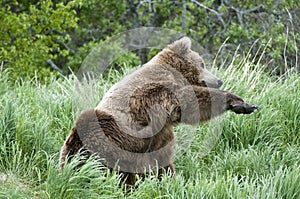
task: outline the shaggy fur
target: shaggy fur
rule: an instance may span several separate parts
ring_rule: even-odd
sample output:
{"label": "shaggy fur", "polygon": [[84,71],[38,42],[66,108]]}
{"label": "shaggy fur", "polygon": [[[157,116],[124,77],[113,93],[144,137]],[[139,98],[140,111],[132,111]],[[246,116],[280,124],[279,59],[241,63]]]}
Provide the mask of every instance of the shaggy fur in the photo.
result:
{"label": "shaggy fur", "polygon": [[103,98],[99,105],[94,109],[88,110],[80,115],[65,142],[62,148],[60,158],[60,170],[62,171],[67,156],[74,155],[80,148],[84,147],[89,151],[85,155],[95,154],[108,168],[115,168],[122,173],[125,184],[135,184],[135,174],[143,174],[158,169],[158,173],[170,172],[175,176],[175,169],[173,163],[173,149],[175,142],[175,138],[172,127],[179,123],[194,124],[207,121],[229,110],[239,113],[249,114],[259,107],[245,103],[240,97],[229,92],[216,89],[223,83],[206,70],[202,59],[198,54],[190,49],[191,41],[186,37],[177,41],[161,52],[141,68],[126,77],[111,88]]}

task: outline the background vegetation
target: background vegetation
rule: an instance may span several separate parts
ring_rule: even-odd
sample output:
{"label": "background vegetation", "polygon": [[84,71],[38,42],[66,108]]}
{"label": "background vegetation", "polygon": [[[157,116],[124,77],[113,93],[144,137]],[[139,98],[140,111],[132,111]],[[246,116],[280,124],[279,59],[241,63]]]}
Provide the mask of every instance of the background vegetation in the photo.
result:
{"label": "background vegetation", "polygon": [[[220,0],[197,1],[193,0],[158,0],[154,1],[142,0],[88,0],[58,1],[54,0],[42,1],[31,0],[21,1],[0,0],[0,17],[0,59],[4,64],[4,68],[14,71],[10,74],[14,80],[20,77],[37,77],[42,81],[48,79],[50,71],[57,71],[64,74],[70,74],[70,69],[76,73],[83,60],[94,46],[101,41],[126,30],[145,26],[150,27],[163,27],[178,31],[191,37],[199,43],[214,57],[221,45],[225,44],[220,53],[218,64],[222,64],[229,55],[233,55],[238,48],[240,54],[247,53],[252,45],[251,55],[254,56],[261,44],[267,46],[264,61],[270,71],[274,74],[284,74],[287,65],[290,69],[296,66],[299,70],[299,58],[300,22],[299,18],[300,12],[300,1],[284,0],[248,1]],[[142,64],[155,54],[150,52],[149,48],[135,52]],[[128,59],[134,58],[130,55]]]}
{"label": "background vegetation", "polygon": [[[0,157],[0,198],[193,198],[300,198],[300,140],[300,106],[299,54],[300,10],[298,1],[284,0],[248,1],[210,0],[206,1],[184,0],[158,0],[154,1],[142,0],[103,1],[99,0],[51,1],[16,1],[0,0]],[[81,107],[80,91],[75,74],[83,60],[94,46],[120,32],[144,26],[153,26],[173,29],[191,37],[199,43],[213,56],[217,74],[225,83],[222,89],[231,91],[241,96],[248,102],[258,104],[262,109],[251,115],[237,115],[231,112],[211,123],[192,128],[178,125],[176,132],[179,141],[175,161],[178,176],[174,179],[165,176],[161,182],[153,176],[137,183],[138,187],[125,195],[122,187],[118,187],[119,175],[108,171],[92,159],[80,170],[74,170],[81,158],[74,159],[60,175],[57,170],[59,150],[80,111],[91,107]],[[107,90],[135,66],[147,60],[156,53],[149,48],[130,53],[116,62],[119,70],[111,69],[103,79],[98,79],[83,86],[90,101],[84,105],[96,106]],[[211,127],[223,120],[224,124],[215,135]],[[192,137],[192,142],[185,146],[184,141],[186,137]],[[209,153],[205,153],[205,146],[214,146]]]}

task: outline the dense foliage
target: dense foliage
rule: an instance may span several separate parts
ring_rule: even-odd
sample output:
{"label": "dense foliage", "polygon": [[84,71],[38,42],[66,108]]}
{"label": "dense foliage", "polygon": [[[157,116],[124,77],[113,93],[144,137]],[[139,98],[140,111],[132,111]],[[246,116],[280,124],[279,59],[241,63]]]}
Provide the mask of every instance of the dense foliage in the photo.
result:
{"label": "dense foliage", "polygon": [[[190,36],[197,41],[214,56],[219,50],[219,58],[218,63],[222,63],[228,55],[232,56],[237,49],[242,53],[252,46],[250,54],[254,57],[258,49],[264,44],[266,51],[266,55],[263,60],[275,74],[283,74],[287,68],[299,67],[299,44],[300,10],[299,1],[285,0],[251,1],[208,0],[204,2],[193,0],[163,0],[155,1],[133,0],[113,0],[109,1],[93,0],[55,1],[57,0],[43,1],[28,0],[24,1],[15,1],[0,0],[0,6],[0,61],[4,62],[4,67],[10,70],[13,79],[20,77],[37,77],[42,80],[48,77],[50,71],[58,71],[64,74],[70,73],[70,69],[76,72],[83,60],[95,45],[104,40],[123,31],[144,26],[150,27],[162,27],[171,29]],[[143,64],[153,53],[149,53],[148,49],[135,52],[139,57]],[[138,61],[130,54],[127,59],[135,59],[128,64],[134,64]]]}
{"label": "dense foliage", "polygon": [[42,1],[32,5],[28,2],[27,3],[22,3],[15,1],[2,1],[0,9],[0,32],[1,36],[0,45],[0,59],[4,62],[4,66],[11,69],[11,75],[15,80],[18,77],[33,77],[37,73],[39,78],[45,78],[49,76],[50,68],[46,63],[53,60],[58,61],[69,54],[69,50],[65,48],[64,44],[71,40],[70,36],[67,31],[77,27],[77,22],[76,13],[74,9],[75,4],[73,1],[66,4],[60,3],[54,3],[51,1]]}

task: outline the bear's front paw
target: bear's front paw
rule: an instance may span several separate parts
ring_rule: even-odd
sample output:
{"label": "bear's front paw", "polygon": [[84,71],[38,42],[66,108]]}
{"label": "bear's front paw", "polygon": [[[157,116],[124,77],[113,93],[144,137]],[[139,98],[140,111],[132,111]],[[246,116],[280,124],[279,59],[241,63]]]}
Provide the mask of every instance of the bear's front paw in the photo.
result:
{"label": "bear's front paw", "polygon": [[227,109],[232,111],[238,114],[249,114],[253,112],[258,109],[260,108],[256,105],[249,104],[245,103],[243,99],[241,98],[240,97],[228,92],[227,95]]}
{"label": "bear's front paw", "polygon": [[231,110],[236,113],[239,114],[249,114],[253,112],[258,109],[260,108],[256,105],[248,104],[243,102],[240,104],[232,105],[230,106],[230,110]]}

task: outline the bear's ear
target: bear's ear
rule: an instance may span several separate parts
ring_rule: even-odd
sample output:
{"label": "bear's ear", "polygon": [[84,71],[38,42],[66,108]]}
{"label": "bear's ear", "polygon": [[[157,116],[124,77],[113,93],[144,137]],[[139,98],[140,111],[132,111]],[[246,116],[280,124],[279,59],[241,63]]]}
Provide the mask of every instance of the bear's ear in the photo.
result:
{"label": "bear's ear", "polygon": [[179,55],[185,55],[191,48],[191,42],[190,38],[186,37],[184,37],[176,41],[172,44],[169,45],[168,48]]}

